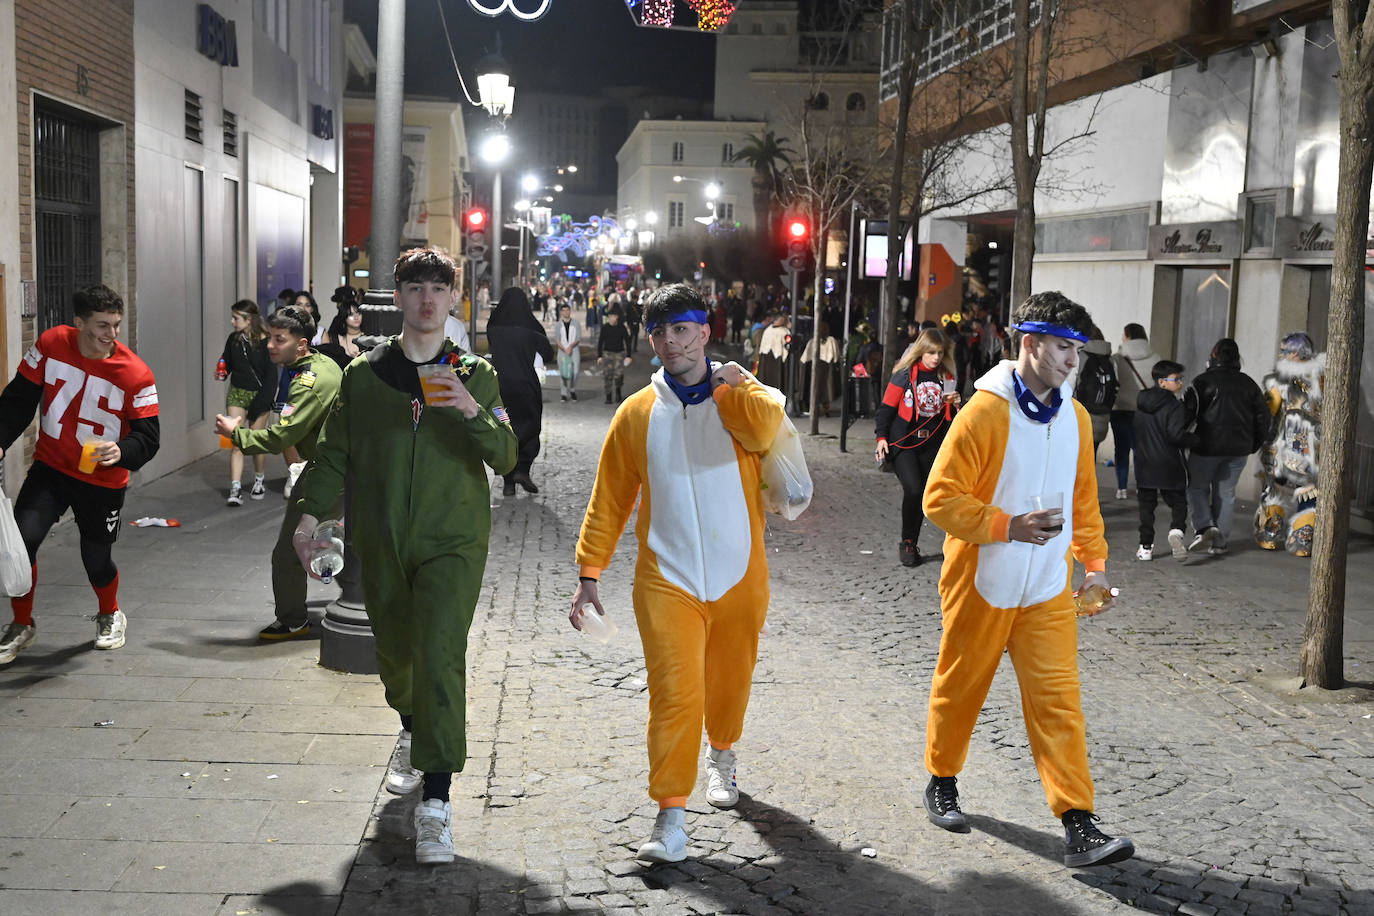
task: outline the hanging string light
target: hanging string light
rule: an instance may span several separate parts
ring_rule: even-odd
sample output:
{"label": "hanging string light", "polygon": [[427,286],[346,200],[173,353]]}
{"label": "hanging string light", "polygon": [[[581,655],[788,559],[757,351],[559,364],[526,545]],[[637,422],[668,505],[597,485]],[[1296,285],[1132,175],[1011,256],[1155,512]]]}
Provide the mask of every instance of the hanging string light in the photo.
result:
{"label": "hanging string light", "polygon": [[504,13],[509,12],[517,18],[526,22],[538,20],[546,14],[551,4],[551,0],[530,0],[529,5],[533,6],[535,2],[539,3],[538,7],[527,11],[517,6],[514,0],[468,0],[469,4],[475,11],[492,18],[498,17]]}
{"label": "hanging string light", "polygon": [[674,19],[674,11],[673,0],[643,0],[642,21],[644,25],[651,26],[669,27],[673,25]]}

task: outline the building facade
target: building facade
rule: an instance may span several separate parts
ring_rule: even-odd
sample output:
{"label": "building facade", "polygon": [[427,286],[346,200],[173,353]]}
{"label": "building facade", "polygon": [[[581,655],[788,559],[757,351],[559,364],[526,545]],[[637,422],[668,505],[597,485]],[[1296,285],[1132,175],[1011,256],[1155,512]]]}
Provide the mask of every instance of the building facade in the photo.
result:
{"label": "building facade", "polygon": [[341,243],[342,3],[338,0],[221,0],[199,5],[167,0],[134,0],[134,44],[138,255],[145,267],[138,277],[139,351],[160,379],[162,449],[143,473],[156,477],[217,449],[213,418],[223,410],[224,386],[211,376],[229,330],[229,306],[239,299],[253,299],[268,314],[282,288],[313,290],[326,322],[334,316],[329,297],[342,278]]}
{"label": "building facade", "polygon": [[[1136,36],[1137,59],[1115,55],[1098,71],[1082,63],[1075,78],[1090,91],[1069,89],[1047,118],[1047,148],[1075,137],[1063,154],[1047,161],[1036,199],[1037,223],[1032,290],[1057,289],[1088,306],[1109,341],[1118,342],[1126,322],[1143,324],[1157,353],[1183,362],[1190,377],[1205,369],[1213,342],[1227,336],[1237,339],[1246,371],[1257,379],[1272,369],[1279,339],[1293,331],[1307,331],[1324,350],[1331,289],[1331,249],[1339,142],[1338,61],[1330,20],[1310,3],[1214,4],[1161,4],[1155,22],[1173,31]],[[922,242],[940,235],[958,261],[984,274],[992,264],[1009,274],[1013,200],[1008,194],[993,195],[974,208],[956,209],[922,225]],[[1374,330],[1367,340],[1360,419],[1357,510],[1368,511],[1374,500]],[[980,133],[960,166],[967,174],[982,171],[991,186],[1007,159],[1006,128],[993,126]],[[1254,477],[1242,476],[1241,495],[1255,496]],[[1374,274],[1365,273],[1369,306],[1374,306]],[[1155,55],[1169,47],[1176,58],[1162,61]]]}
{"label": "building facade", "polygon": [[[135,240],[135,135],[134,0],[44,0],[0,0],[0,124],[0,219],[0,290],[5,344],[0,362],[6,381],[12,377],[20,357],[40,332],[71,320],[71,295],[79,287],[103,281],[126,301],[125,340],[148,358],[139,331],[151,322],[138,308]],[[33,430],[5,455],[7,488],[15,491],[33,448]],[[92,24],[99,23],[99,41],[92,40]]]}

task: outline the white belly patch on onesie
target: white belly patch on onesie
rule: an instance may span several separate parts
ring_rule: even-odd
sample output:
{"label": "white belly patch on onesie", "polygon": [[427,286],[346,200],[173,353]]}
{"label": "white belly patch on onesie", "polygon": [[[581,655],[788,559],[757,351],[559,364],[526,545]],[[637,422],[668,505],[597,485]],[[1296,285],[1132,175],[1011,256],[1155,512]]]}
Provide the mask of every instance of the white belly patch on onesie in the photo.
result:
{"label": "white belly patch on onesie", "polygon": [[750,519],[733,439],[723,425],[713,400],[686,408],[661,379],[659,373],[652,378],[657,399],[651,411],[646,438],[646,451],[651,512],[646,543],[658,559],[659,571],[665,580],[703,601],[716,601],[742,579],[749,565],[752,544]]}

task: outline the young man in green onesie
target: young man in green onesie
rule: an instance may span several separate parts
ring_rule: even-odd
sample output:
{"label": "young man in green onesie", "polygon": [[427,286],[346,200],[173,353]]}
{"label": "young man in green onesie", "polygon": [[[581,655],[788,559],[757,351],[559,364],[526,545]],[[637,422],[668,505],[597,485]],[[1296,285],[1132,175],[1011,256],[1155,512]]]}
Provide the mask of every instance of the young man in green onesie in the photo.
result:
{"label": "young man in green onesie", "polygon": [[[271,360],[282,369],[285,399],[278,407],[278,421],[261,430],[250,429],[241,419],[218,415],[215,429],[248,455],[279,454],[293,446],[307,462],[315,455],[317,438],[340,385],[340,369],[331,358],[309,347],[317,326],[307,309],[288,306],[277,310],[270,318],[267,346]],[[276,619],[258,633],[262,640],[286,640],[310,635],[311,629],[307,612],[307,580],[297,563],[292,541],[300,516],[299,504],[289,501],[271,557],[272,580]]]}
{"label": "young man in green onesie", "polygon": [[[353,547],[361,563],[367,612],[375,635],[378,665],[388,704],[400,714],[402,732],[385,788],[402,796],[424,785],[415,813],[417,863],[448,863],[454,859],[449,798],[451,776],[465,764],[465,653],[487,555],[490,530],[490,491],[484,463],[499,475],[510,472],[517,459],[517,440],[500,399],[496,373],[484,359],[457,353],[443,332],[454,293],[455,261],[437,249],[423,248],[403,252],[395,263],[395,302],[402,312],[403,331],[346,367],[338,398],[321,435],[317,456],[303,479],[302,517],[294,536],[298,557],[307,566],[317,519],[339,498],[346,474],[353,473],[350,514]],[[433,364],[450,367],[435,377],[427,400],[418,371]]]}

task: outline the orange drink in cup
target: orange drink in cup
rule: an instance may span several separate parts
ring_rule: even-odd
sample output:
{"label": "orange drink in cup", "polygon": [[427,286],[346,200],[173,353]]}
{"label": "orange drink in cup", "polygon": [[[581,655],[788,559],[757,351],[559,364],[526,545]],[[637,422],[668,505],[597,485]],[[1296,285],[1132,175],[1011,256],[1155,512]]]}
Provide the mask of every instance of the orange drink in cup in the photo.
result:
{"label": "orange drink in cup", "polygon": [[219,447],[222,449],[229,449],[233,447],[233,443],[230,438],[219,434]]}
{"label": "orange drink in cup", "polygon": [[430,404],[435,397],[441,397],[448,394],[448,389],[437,383],[437,379],[444,374],[453,375],[453,368],[446,363],[421,365],[417,367],[421,385],[425,398],[426,404]]}
{"label": "orange drink in cup", "polygon": [[82,473],[88,474],[93,473],[97,465],[96,449],[101,445],[101,441],[93,438],[85,440],[82,444],[82,450],[78,465],[78,470]]}

